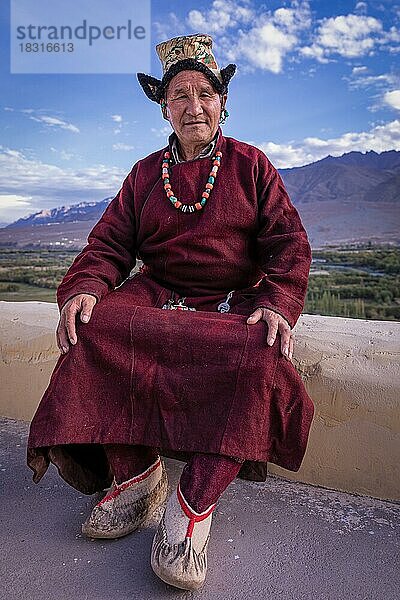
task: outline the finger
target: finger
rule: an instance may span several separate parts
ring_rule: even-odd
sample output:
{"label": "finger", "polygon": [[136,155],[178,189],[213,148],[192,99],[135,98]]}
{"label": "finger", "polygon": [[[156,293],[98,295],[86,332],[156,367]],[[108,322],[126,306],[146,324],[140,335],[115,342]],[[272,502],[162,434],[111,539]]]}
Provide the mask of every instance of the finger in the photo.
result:
{"label": "finger", "polygon": [[84,297],[82,301],[82,306],[81,313],[80,317],[82,322],[86,323],[90,320],[92,313],[93,308],[97,301],[93,298]]}
{"label": "finger", "polygon": [[249,324],[254,324],[258,322],[262,317],[263,316],[263,312],[261,308],[258,308],[248,317],[247,322]]}
{"label": "finger", "polygon": [[75,345],[77,341],[75,319],[76,315],[80,307],[76,303],[72,303],[70,307],[68,308],[65,316],[66,324],[66,329],[69,341],[74,345]]}
{"label": "finger", "polygon": [[69,348],[69,344],[67,336],[67,333],[65,325],[65,320],[64,316],[61,316],[57,329],[56,333],[57,343],[59,348],[62,353],[64,353],[68,352]]}
{"label": "finger", "polygon": [[267,344],[271,346],[274,344],[278,330],[278,321],[272,318],[267,318],[268,329],[267,340]]}
{"label": "finger", "polygon": [[279,325],[279,329],[281,341],[281,351],[284,356],[288,359],[289,357],[290,342],[291,334],[291,330],[285,325],[281,322]]}
{"label": "finger", "polygon": [[289,347],[289,360],[292,360],[294,344],[294,338],[292,337],[290,338]]}
{"label": "finger", "polygon": [[57,331],[56,334],[56,343],[58,348],[60,352],[60,353],[64,353],[62,348],[58,333]]}

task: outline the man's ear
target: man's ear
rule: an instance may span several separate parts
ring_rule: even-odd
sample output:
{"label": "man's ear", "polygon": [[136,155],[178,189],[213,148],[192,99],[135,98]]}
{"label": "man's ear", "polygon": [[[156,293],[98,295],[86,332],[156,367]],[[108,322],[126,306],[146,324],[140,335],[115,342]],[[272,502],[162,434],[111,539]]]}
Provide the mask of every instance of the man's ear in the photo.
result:
{"label": "man's ear", "polygon": [[222,111],[225,107],[228,95],[227,94],[226,92],[225,94],[221,95],[221,109]]}
{"label": "man's ear", "polygon": [[164,99],[163,97],[162,102],[164,102],[164,106],[163,107],[161,103],[161,109],[163,118],[169,122],[170,122],[168,115],[167,107],[165,97]]}

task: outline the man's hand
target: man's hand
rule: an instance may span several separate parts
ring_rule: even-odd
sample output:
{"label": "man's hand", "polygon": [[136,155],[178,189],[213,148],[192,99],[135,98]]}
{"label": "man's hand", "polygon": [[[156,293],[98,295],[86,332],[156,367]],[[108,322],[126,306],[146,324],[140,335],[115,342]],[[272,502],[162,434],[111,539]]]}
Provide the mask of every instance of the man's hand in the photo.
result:
{"label": "man's hand", "polygon": [[293,353],[293,344],[292,331],[288,322],[278,313],[266,308],[257,308],[249,317],[246,322],[249,324],[254,324],[261,320],[267,323],[268,327],[267,342],[268,345],[272,346],[275,341],[277,333],[279,330],[281,342],[281,351],[287,360],[291,360]]}
{"label": "man's hand", "polygon": [[80,313],[80,318],[82,322],[86,323],[90,320],[93,308],[97,301],[97,299],[94,295],[88,294],[78,294],[69,300],[62,308],[59,321],[56,332],[57,343],[59,350],[63,353],[69,352],[69,344],[75,345],[77,341],[76,328],[75,320],[77,313]]}

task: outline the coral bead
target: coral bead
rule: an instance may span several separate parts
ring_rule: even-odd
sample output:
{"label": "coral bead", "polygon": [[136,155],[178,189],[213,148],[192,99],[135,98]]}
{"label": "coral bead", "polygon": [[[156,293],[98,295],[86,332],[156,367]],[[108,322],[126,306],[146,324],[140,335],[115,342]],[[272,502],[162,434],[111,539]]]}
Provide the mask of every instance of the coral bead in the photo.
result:
{"label": "coral bead", "polygon": [[170,165],[173,161],[170,158],[170,154],[168,151],[164,153],[164,159],[162,163],[161,176],[163,182],[163,186],[167,197],[175,208],[179,209],[185,213],[192,213],[201,210],[206,204],[214,185],[218,170],[221,162],[222,152],[218,151],[212,158],[212,167],[208,176],[207,183],[205,184],[205,188],[202,194],[200,202],[197,202],[184,204],[175,197],[170,182]]}

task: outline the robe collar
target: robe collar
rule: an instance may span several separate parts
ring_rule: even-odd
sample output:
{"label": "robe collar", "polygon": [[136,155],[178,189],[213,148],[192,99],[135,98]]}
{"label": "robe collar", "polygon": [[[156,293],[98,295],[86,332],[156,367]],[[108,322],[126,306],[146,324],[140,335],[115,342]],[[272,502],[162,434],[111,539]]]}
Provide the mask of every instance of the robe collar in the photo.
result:
{"label": "robe collar", "polygon": [[[216,150],[217,146],[221,144],[222,131],[219,126],[217,132],[211,142],[192,160],[196,160],[202,158],[211,157]],[[174,160],[174,164],[185,162],[181,157],[179,153],[179,149],[178,140],[176,133],[172,132],[168,139],[169,143],[169,150],[171,155]]]}

